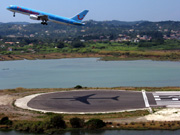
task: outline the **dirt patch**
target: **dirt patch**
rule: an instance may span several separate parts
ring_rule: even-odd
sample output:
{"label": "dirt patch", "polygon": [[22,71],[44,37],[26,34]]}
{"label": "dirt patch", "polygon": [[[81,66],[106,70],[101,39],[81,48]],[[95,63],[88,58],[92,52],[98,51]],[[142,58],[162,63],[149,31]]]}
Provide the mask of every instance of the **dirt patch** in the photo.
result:
{"label": "dirt patch", "polygon": [[7,116],[12,120],[36,120],[36,116],[39,116],[40,114],[35,113],[28,111],[20,109],[14,106],[13,104],[16,99],[20,98],[19,94],[15,93],[9,94],[1,92],[0,97],[0,118]]}
{"label": "dirt patch", "polygon": [[5,105],[9,105],[13,103],[13,102],[17,97],[18,96],[5,95],[0,95],[0,106]]}
{"label": "dirt patch", "polygon": [[149,121],[180,121],[180,108],[165,108],[167,109],[163,109],[152,114],[146,116],[143,118]]}

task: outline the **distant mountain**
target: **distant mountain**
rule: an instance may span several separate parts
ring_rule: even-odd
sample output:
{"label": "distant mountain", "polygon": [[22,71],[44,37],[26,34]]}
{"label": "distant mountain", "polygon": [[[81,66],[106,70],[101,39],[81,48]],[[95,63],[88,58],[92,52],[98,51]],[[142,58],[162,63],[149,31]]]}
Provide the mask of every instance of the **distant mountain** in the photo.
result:
{"label": "distant mountain", "polygon": [[146,22],[150,22],[148,21],[143,21],[145,20],[139,21],[131,21],[133,22],[129,21],[120,21],[116,20],[108,21],[100,21],[88,20],[90,21],[86,21],[86,23],[93,23],[95,24],[99,23],[111,25],[116,25],[114,26],[122,25],[120,26],[125,25],[131,25],[140,24]]}
{"label": "distant mountain", "polygon": [[26,25],[31,23],[28,22],[9,22],[6,24],[15,24]]}
{"label": "distant mountain", "polygon": [[163,33],[168,34],[172,32],[170,31],[180,31],[180,22],[174,21],[151,22],[147,21],[134,21],[130,22],[113,20],[114,21],[100,21],[88,20],[90,21],[85,21],[86,25],[84,26],[72,26],[62,25],[50,22],[48,24],[50,25],[45,26],[40,24],[40,22],[36,23],[20,22],[0,23],[0,35],[2,36],[15,37],[25,37],[44,38],[42,39],[49,38],[54,38],[60,40],[70,39],[79,37],[87,40],[90,39],[97,39],[100,37],[104,37],[109,36],[114,37],[118,37],[119,34],[123,34],[127,35],[134,36],[134,37],[139,33],[150,31],[159,31]]}
{"label": "distant mountain", "polygon": [[120,25],[131,25],[140,24],[145,22],[149,22],[147,21],[134,21],[130,22],[124,21],[113,20],[111,21],[103,21],[106,23],[112,25],[117,25],[115,26]]}

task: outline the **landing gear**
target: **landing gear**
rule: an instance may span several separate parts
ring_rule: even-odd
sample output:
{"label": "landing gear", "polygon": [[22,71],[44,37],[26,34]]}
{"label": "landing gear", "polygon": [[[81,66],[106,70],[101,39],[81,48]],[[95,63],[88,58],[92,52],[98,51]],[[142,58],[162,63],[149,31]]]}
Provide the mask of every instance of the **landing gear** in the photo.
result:
{"label": "landing gear", "polygon": [[48,25],[47,21],[45,20],[44,20],[40,23],[43,25]]}
{"label": "landing gear", "polygon": [[49,25],[45,22],[41,22],[42,25]]}
{"label": "landing gear", "polygon": [[13,17],[15,17],[15,13],[14,11]]}

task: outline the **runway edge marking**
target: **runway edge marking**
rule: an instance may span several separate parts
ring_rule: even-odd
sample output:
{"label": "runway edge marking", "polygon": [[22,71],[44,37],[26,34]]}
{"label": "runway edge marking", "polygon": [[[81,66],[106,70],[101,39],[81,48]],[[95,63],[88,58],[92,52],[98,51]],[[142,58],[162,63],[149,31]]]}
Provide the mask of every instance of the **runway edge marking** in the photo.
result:
{"label": "runway edge marking", "polygon": [[149,112],[152,113],[153,113],[152,109],[149,104],[148,97],[147,99],[146,91],[144,90],[142,90],[142,93],[145,104],[145,107],[149,108]]}

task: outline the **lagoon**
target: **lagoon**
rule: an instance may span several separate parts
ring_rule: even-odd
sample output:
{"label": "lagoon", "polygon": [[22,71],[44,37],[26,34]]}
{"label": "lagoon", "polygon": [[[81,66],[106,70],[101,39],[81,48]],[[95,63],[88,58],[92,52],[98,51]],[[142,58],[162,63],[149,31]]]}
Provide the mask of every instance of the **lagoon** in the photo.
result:
{"label": "lagoon", "polygon": [[66,59],[40,60],[30,60],[8,61],[0,61],[0,89],[10,89],[19,87],[30,88],[69,88],[73,87],[77,85],[81,85],[85,87],[117,87],[122,86],[145,87],[159,87],[176,86],[180,86],[180,62],[164,61],[141,60],[129,61],[102,61],[98,58],[70,58]]}

